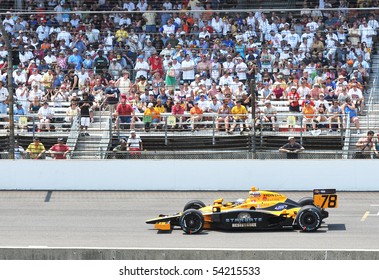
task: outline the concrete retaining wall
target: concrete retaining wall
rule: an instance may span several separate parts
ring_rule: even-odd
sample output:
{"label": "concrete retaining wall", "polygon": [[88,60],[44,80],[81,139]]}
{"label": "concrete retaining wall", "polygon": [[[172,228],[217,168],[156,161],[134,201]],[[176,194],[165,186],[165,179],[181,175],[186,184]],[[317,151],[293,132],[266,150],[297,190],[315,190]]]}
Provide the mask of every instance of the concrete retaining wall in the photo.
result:
{"label": "concrete retaining wall", "polygon": [[142,190],[245,190],[253,185],[262,189],[275,190],[310,190],[314,188],[335,188],[340,191],[379,191],[379,183],[377,183],[377,170],[379,170],[379,161],[373,160],[92,160],[68,160],[54,161],[42,160],[38,161],[28,160],[0,160],[0,170],[3,175],[0,184],[0,189],[5,190]]}
{"label": "concrete retaining wall", "polygon": [[206,249],[113,249],[105,249],[101,248],[95,249],[67,248],[0,248],[0,260],[379,260],[379,251],[351,250],[234,250],[230,249],[226,250],[222,249],[218,250]]}

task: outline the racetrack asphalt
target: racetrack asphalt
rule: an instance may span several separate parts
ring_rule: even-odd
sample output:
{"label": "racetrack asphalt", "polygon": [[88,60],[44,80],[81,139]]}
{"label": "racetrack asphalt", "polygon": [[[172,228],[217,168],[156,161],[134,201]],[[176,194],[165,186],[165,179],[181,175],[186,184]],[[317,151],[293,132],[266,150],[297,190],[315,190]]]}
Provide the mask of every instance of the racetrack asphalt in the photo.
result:
{"label": "racetrack asphalt", "polygon": [[[316,233],[305,233],[293,230],[261,232],[241,232],[205,231],[197,235],[187,235],[180,229],[167,233],[158,233],[152,225],[144,224],[146,220],[162,214],[173,214],[181,211],[188,200],[198,199],[209,205],[215,199],[223,197],[225,201],[232,201],[238,198],[247,198],[247,192],[205,192],[111,191],[0,191],[0,247],[99,247],[122,248],[203,248],[226,249],[356,249],[379,250],[379,192],[339,192],[339,208],[329,210],[329,217]],[[295,201],[303,197],[312,196],[311,192],[282,192]]]}

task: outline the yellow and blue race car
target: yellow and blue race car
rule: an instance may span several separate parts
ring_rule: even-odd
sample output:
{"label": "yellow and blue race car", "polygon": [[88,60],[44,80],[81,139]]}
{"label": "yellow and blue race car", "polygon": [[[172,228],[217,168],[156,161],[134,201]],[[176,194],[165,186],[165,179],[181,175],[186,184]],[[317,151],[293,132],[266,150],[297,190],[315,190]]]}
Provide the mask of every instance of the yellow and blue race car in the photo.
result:
{"label": "yellow and blue race car", "polygon": [[182,212],[172,215],[159,215],[159,217],[145,221],[148,224],[154,224],[156,229],[163,231],[170,231],[175,227],[179,227],[185,232],[189,234],[200,233],[203,229],[238,230],[260,230],[287,229],[285,228],[297,229],[306,232],[312,232],[317,230],[320,226],[323,220],[328,217],[328,213],[325,208],[338,208],[338,201],[335,189],[313,189],[313,197],[305,197],[296,202],[279,193],[268,191],[261,191],[255,187],[252,187],[247,198],[225,203],[222,198],[215,200],[212,205],[206,206],[202,201],[196,200],[189,201],[184,207]]}

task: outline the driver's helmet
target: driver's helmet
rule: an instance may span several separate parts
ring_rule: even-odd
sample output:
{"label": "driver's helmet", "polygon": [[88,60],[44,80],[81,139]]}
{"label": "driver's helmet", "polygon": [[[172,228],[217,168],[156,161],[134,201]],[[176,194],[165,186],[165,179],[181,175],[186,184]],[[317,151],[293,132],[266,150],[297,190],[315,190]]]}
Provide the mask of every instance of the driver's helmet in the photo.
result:
{"label": "driver's helmet", "polygon": [[246,201],[244,199],[240,198],[236,200],[235,203],[236,205],[240,205],[244,203]]}

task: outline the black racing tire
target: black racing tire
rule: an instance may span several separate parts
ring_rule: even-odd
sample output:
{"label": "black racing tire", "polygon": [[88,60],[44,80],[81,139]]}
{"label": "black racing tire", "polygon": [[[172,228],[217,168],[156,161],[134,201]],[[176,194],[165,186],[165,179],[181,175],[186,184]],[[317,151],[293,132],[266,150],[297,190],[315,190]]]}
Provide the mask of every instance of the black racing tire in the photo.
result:
{"label": "black racing tire", "polygon": [[194,234],[199,233],[202,231],[204,224],[204,219],[203,215],[200,210],[193,209],[189,209],[185,211],[184,211],[181,216],[179,222],[180,225],[183,231],[188,234]]}
{"label": "black racing tire", "polygon": [[192,200],[185,204],[185,205],[183,209],[183,212],[189,209],[193,209],[198,210],[201,208],[206,206],[202,201],[198,200]]}
{"label": "black racing tire", "polygon": [[305,205],[307,206],[303,206],[297,214],[296,219],[296,223],[300,230],[306,232],[313,232],[317,230],[320,226],[322,222],[322,215],[319,209],[316,207],[312,205]]}
{"label": "black racing tire", "polygon": [[301,199],[298,202],[299,205],[303,206],[310,205],[314,205],[314,199],[311,197],[305,197]]}

